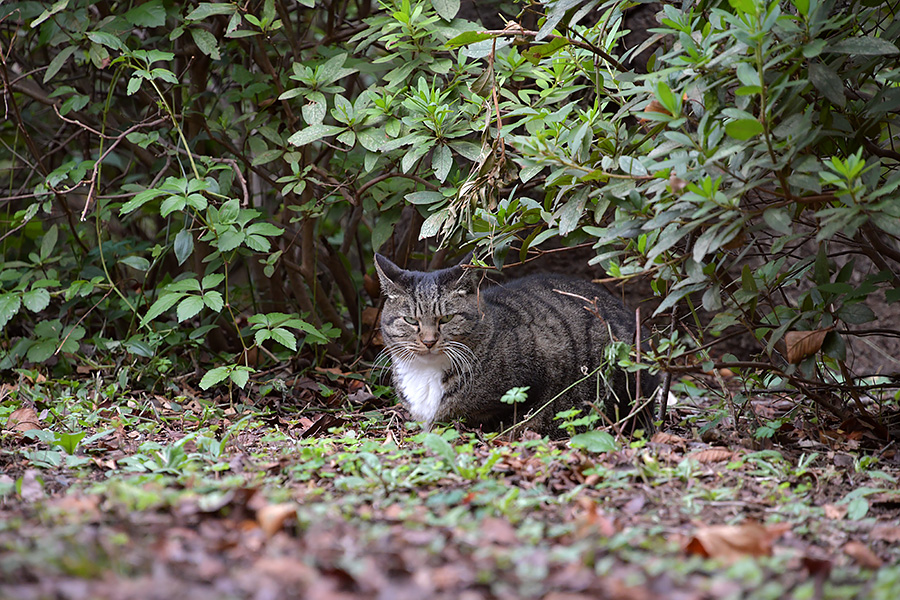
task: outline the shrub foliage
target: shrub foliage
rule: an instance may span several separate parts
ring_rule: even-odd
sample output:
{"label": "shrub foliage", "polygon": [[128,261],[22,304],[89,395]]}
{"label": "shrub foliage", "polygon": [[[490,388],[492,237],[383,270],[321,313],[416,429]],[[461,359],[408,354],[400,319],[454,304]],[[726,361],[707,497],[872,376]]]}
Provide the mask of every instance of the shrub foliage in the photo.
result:
{"label": "shrub foliage", "polygon": [[[541,5],[496,5],[512,17],[502,30],[467,19],[473,6],[454,0],[324,0],[178,3],[162,0],[116,3],[62,0],[4,4],[0,9],[0,71],[5,98],[0,169],[4,184],[0,294],[0,369],[43,363],[59,371],[119,367],[119,377],[162,379],[192,360],[204,388],[227,381],[242,388],[259,366],[300,355],[312,361],[347,360],[370,352],[373,287],[366,285],[372,250],[391,252],[399,261],[472,242],[485,262],[501,267],[510,252],[523,261],[550,243],[589,243],[611,278],[650,277],[661,331],[649,361],[670,374],[727,366],[741,377],[745,393],[795,391],[842,416],[852,402],[873,425],[879,419],[860,399],[888,400],[897,391],[896,358],[877,373],[854,368],[853,339],[868,335],[899,336],[876,324],[872,303],[888,308],[900,298],[900,175],[896,145],[900,94],[898,2],[737,0],[639,6],[627,1],[549,0]],[[648,9],[658,14],[654,26],[629,45],[630,14]],[[718,347],[737,334],[752,342],[739,357]]]}

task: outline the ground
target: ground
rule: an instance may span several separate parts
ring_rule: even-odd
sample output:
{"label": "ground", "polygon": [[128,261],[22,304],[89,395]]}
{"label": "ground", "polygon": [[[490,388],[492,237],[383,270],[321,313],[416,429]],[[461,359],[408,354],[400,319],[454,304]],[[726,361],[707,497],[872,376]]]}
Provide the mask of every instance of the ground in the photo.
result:
{"label": "ground", "polygon": [[49,382],[27,376],[1,387],[0,458],[0,598],[313,599],[542,599],[897,598],[900,591],[900,461],[895,444],[872,439],[864,429],[812,418],[789,398],[758,398],[752,412],[782,424],[766,435],[741,428],[751,407],[720,410],[695,382],[684,380],[673,387],[680,404],[671,407],[665,426],[652,437],[629,440],[598,432],[555,443],[526,433],[515,440],[448,428],[425,433],[360,378],[337,372],[321,372],[239,396],[206,397],[182,382],[179,396],[131,391],[101,380]]}

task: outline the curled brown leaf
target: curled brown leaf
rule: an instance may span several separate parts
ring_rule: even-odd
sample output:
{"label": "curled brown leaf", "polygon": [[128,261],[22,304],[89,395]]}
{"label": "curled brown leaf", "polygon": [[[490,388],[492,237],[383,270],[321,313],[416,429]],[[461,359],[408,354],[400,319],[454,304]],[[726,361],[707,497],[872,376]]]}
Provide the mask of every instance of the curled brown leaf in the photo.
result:
{"label": "curled brown leaf", "polygon": [[700,528],[688,542],[685,549],[688,553],[719,559],[729,563],[737,560],[746,556],[766,556],[771,554],[773,542],[791,528],[790,524],[783,523],[767,526],[757,523],[750,522],[739,525],[731,526],[709,526]]}

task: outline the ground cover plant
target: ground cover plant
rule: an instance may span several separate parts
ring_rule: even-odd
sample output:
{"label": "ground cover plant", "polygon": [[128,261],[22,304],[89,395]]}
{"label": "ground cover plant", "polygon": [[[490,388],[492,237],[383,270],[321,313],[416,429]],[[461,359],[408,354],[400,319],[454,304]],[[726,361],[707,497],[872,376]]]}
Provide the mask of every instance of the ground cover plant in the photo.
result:
{"label": "ground cover plant", "polygon": [[[566,0],[490,5],[445,0],[201,2],[60,0],[0,4],[0,79],[4,96],[0,159],[0,328],[1,593],[15,597],[133,597],[151,581],[159,597],[278,597],[300,588],[310,597],[636,597],[675,593],[691,597],[894,597],[897,586],[897,430],[900,270],[897,127],[900,22],[897,3],[739,0],[670,4]],[[622,286],[655,336],[649,352],[619,356],[626,368],[659,372],[677,404],[658,416],[662,432],[627,441],[613,429],[592,431],[564,442],[486,436],[451,427],[426,434],[405,423],[372,363],[378,354],[378,290],[371,257],[378,250],[402,265],[438,266],[466,243],[481,264],[517,274],[518,262],[583,273]]]}

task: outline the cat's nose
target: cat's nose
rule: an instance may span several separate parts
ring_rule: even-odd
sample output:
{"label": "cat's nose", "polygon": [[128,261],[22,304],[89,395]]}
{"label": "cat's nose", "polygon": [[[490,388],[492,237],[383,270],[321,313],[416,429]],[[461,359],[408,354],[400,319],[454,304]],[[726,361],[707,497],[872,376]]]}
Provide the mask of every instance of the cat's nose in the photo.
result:
{"label": "cat's nose", "polygon": [[429,339],[424,337],[421,341],[426,347],[430,349],[431,348],[437,343],[437,338]]}

